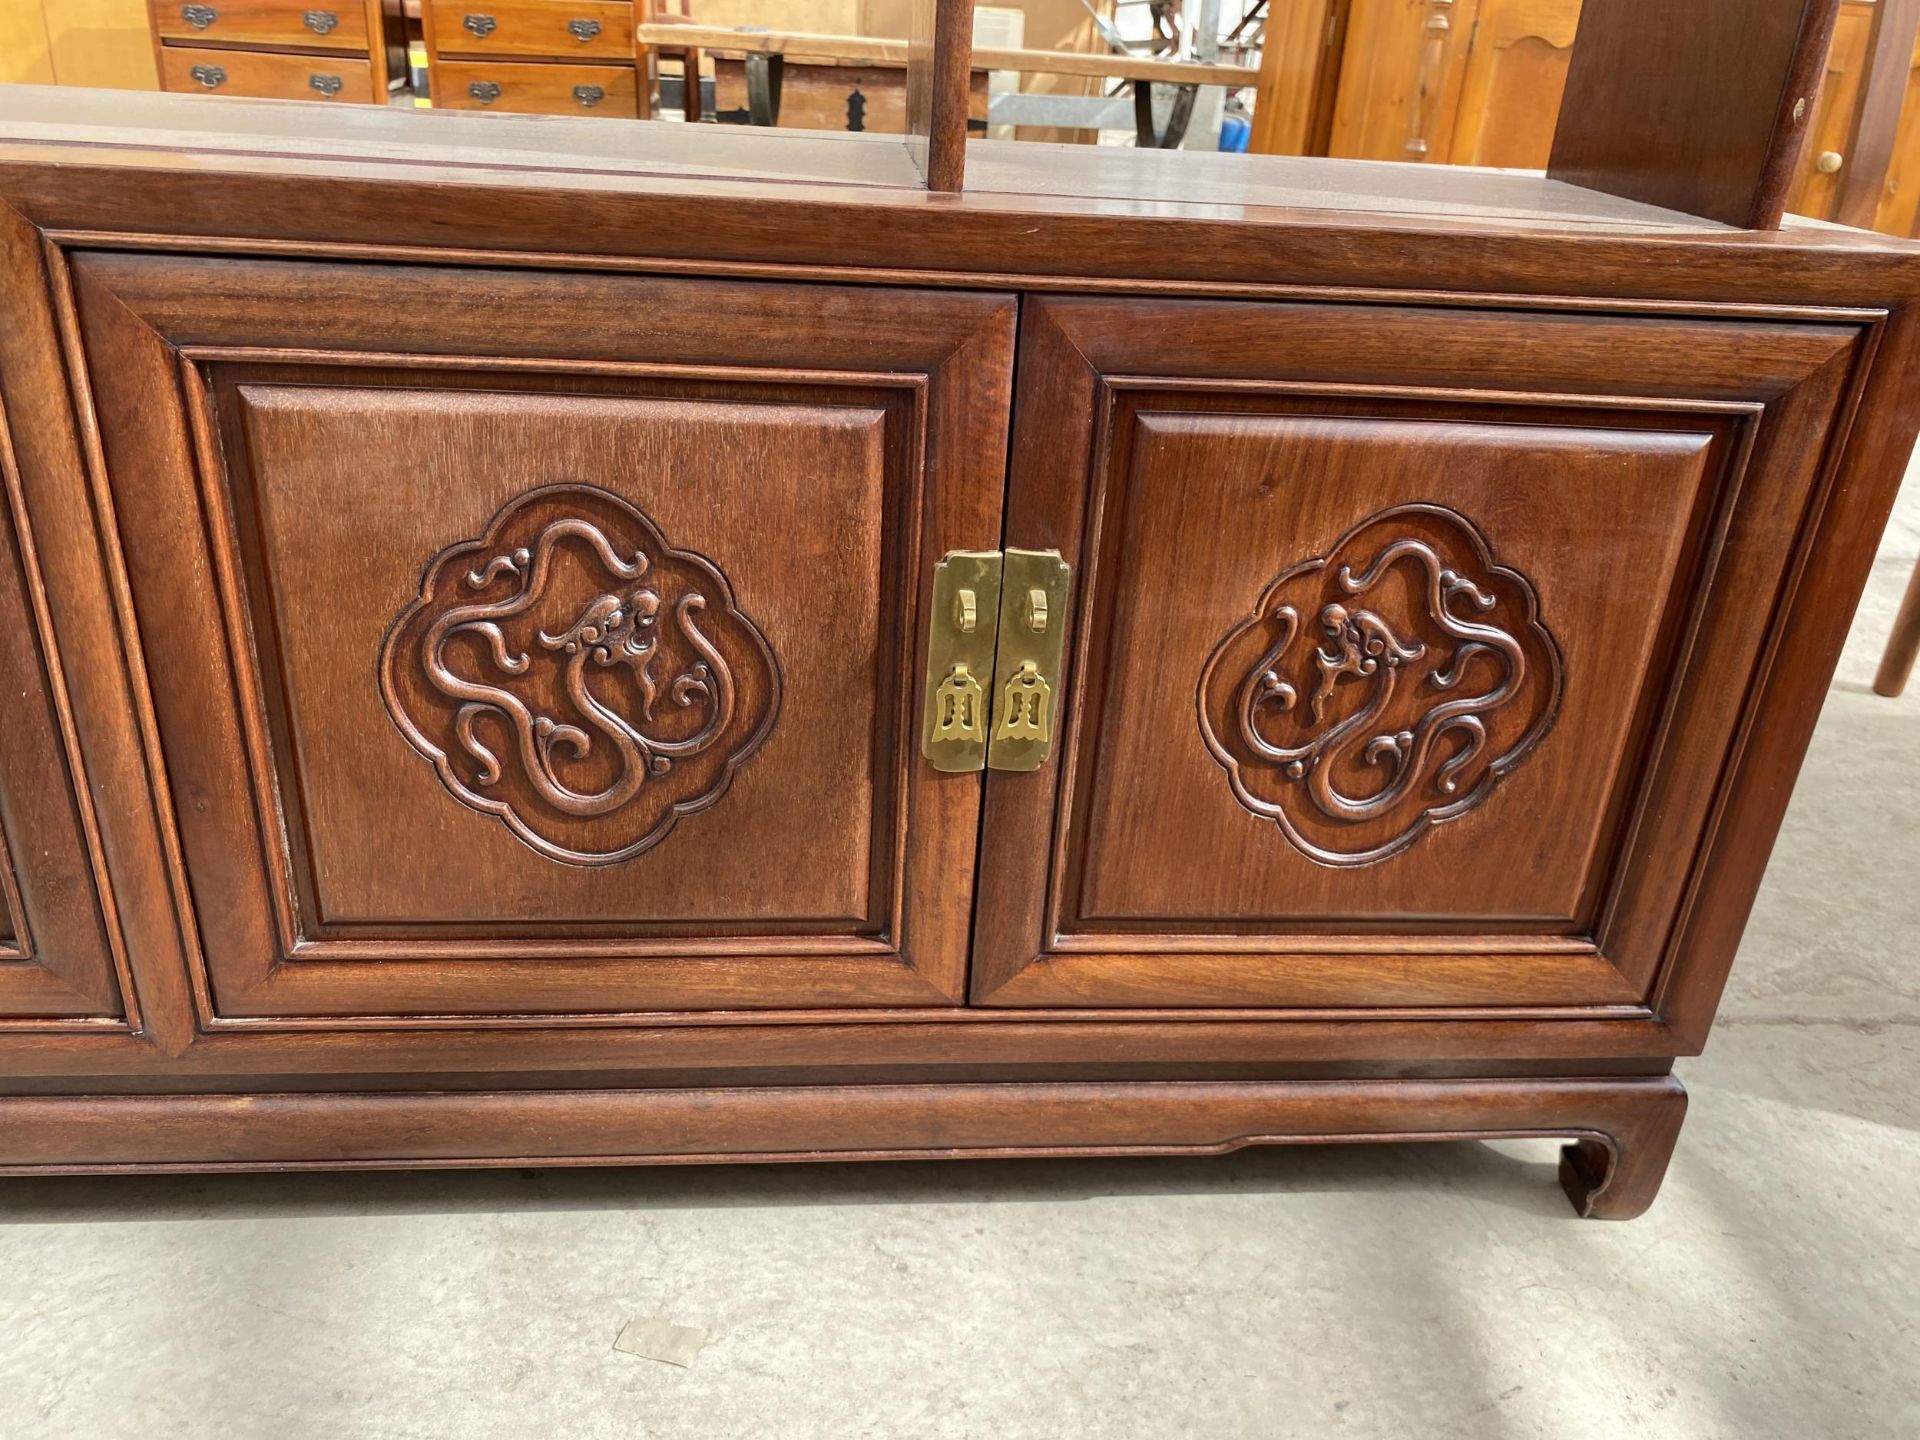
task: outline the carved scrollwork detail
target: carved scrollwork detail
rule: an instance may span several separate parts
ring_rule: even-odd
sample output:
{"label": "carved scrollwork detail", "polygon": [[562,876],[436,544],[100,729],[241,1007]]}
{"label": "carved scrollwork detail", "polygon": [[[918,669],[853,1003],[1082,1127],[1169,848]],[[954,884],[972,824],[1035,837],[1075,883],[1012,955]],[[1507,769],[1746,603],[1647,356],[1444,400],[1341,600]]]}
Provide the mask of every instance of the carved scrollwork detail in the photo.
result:
{"label": "carved scrollwork detail", "polygon": [[1434,826],[1473,811],[1546,734],[1556,717],[1562,693],[1562,662],[1557,644],[1540,619],[1535,588],[1520,572],[1496,564],[1489,543],[1465,517],[1441,506],[1398,506],[1373,515],[1340,539],[1326,556],[1294,565],[1272,581],[1255,610],[1220,641],[1202,671],[1197,698],[1202,736],[1243,806],[1275,822],[1289,841],[1315,862],[1331,866],[1366,865],[1399,854]]}
{"label": "carved scrollwork detail", "polygon": [[737,608],[728,579],[704,557],[672,547],[649,517],[605,489],[565,483],[534,490],[499,511],[481,538],[451,545],[428,564],[417,595],[388,632],[380,660],[381,689],[393,721],[460,802],[499,819],[526,844],[553,860],[592,867],[633,858],[663,840],[680,816],[706,809],[725,793],[737,768],[764,742],[778,716],[782,687],[777,660],[758,628]]}

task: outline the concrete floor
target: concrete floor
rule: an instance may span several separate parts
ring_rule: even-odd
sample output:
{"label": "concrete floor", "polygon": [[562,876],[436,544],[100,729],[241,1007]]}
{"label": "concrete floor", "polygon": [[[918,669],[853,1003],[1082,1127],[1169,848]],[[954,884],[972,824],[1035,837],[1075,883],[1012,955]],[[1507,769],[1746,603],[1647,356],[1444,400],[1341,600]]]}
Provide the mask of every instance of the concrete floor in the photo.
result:
{"label": "concrete floor", "polygon": [[[1270,1150],[1213,1159],[0,1183],[0,1438],[359,1437],[1063,1437],[1715,1437],[1859,1440],[1920,1435],[1920,1244],[1908,1209],[1920,1178],[1920,694],[1892,703],[1868,692],[1874,661],[1920,543],[1920,479],[1897,516],[1799,788],[1708,1055],[1680,1066],[1694,1102],[1665,1191],[1650,1215],[1626,1226],[1575,1222],[1554,1181],[1552,1143]],[[623,1352],[652,1320],[706,1332],[686,1369]]]}

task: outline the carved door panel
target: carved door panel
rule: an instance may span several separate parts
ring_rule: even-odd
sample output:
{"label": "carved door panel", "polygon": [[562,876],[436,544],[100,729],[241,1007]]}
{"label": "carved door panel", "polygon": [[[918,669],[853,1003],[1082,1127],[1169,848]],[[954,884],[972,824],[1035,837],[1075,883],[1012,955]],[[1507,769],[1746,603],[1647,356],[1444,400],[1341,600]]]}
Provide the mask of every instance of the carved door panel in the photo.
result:
{"label": "carved door panel", "polygon": [[1409,308],[1044,299],[1025,307],[1007,543],[1060,549],[1075,568],[1064,714],[1054,760],[1032,774],[990,773],[973,986],[975,1001],[1003,1006],[1630,1007],[1645,1003],[1666,963],[1674,922],[1702,877],[1719,776],[1744,722],[1740,705],[1758,665],[1861,333],[1849,326]]}
{"label": "carved door panel", "polygon": [[7,642],[0,646],[0,1031],[58,1017],[63,1024],[84,1016],[118,1024],[125,1009],[100,907],[89,878],[93,873],[77,795],[66,760],[43,619],[27,563],[31,548],[4,417],[0,415],[0,632]]}
{"label": "carved door panel", "polygon": [[[957,1002],[962,997],[980,783],[913,764],[926,584],[941,553],[998,544],[1014,305],[999,297],[603,277],[91,255],[73,266],[81,327],[92,354],[102,436],[205,955],[208,1021],[551,1014]],[[397,345],[403,308],[423,327]]]}

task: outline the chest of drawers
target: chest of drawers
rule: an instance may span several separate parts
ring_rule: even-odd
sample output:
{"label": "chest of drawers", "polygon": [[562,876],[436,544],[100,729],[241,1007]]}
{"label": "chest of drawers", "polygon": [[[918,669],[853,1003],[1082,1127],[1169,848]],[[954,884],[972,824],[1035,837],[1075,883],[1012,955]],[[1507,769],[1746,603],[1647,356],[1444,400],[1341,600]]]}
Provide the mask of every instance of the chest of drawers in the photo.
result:
{"label": "chest of drawers", "polygon": [[396,56],[390,53],[383,0],[345,0],[345,4],[308,4],[301,0],[212,0],[208,3],[148,0],[162,87],[167,91],[351,103],[386,103],[390,77],[401,72]]}
{"label": "chest of drawers", "polygon": [[647,53],[635,46],[632,5],[620,0],[503,0],[499,3],[459,0],[423,0],[422,13],[433,105],[440,108],[579,115],[631,119],[650,115]]}

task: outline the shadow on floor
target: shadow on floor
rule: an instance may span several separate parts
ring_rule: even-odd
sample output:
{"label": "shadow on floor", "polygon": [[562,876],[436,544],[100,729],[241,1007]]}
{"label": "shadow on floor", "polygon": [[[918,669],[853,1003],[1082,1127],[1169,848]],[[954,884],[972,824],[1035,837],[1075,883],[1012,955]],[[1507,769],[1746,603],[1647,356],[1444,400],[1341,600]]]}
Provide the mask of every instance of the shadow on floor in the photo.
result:
{"label": "shadow on floor", "polygon": [[371,1172],[19,1178],[0,1179],[0,1225],[100,1223],[518,1211],[662,1210],[910,1204],[1057,1203],[1095,1199],[1243,1193],[1268,1195],[1342,1193],[1360,1202],[1369,1195],[1436,1192],[1537,1216],[1575,1218],[1556,1179],[1557,1141],[1367,1144],[1259,1147],[1214,1157],[989,1160]]}

